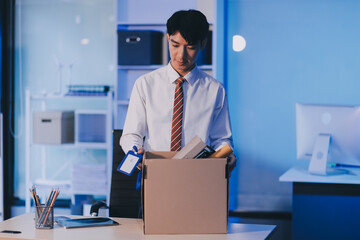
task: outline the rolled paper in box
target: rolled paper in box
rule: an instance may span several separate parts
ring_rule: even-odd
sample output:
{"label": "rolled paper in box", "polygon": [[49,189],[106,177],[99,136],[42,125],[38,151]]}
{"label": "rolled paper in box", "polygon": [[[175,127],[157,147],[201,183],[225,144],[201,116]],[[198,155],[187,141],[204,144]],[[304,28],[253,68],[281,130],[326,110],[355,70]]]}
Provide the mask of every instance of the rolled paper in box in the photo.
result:
{"label": "rolled paper in box", "polygon": [[226,157],[234,151],[232,149],[228,144],[226,145],[208,157],[211,158],[222,158]]}

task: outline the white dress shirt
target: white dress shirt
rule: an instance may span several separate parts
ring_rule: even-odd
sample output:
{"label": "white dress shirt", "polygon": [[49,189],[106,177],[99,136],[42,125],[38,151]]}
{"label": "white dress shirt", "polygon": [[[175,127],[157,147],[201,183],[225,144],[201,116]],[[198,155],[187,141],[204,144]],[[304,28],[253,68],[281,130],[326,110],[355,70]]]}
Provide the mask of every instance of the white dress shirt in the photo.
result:
{"label": "white dress shirt", "polygon": [[[120,144],[125,152],[129,151],[134,146],[144,146],[146,151],[169,151],[170,149],[174,95],[176,84],[176,79],[180,76],[169,63],[168,65],[144,75],[137,79],[134,85],[131,96],[122,136],[120,140]],[[222,84],[196,67],[184,77],[186,81],[183,83],[184,99],[182,139],[182,147],[191,140],[194,136],[198,136],[209,146],[217,150],[228,144],[233,148],[231,130],[226,93]]]}

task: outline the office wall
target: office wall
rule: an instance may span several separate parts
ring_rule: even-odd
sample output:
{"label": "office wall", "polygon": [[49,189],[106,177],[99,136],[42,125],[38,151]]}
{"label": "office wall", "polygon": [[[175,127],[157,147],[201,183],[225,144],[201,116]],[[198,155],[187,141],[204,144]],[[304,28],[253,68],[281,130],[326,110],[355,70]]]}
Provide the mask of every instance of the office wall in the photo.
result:
{"label": "office wall", "polygon": [[[279,176],[295,164],[300,163],[296,159],[295,120],[295,103],[360,104],[359,86],[360,64],[360,2],[355,0],[340,1],[336,0],[277,0],[273,1],[261,0],[228,0],[226,8],[227,35],[226,68],[228,97],[236,150],[239,161],[236,171],[231,180],[231,206],[236,209],[277,210],[289,210],[291,205],[291,184],[278,182]],[[233,34],[240,34],[246,39],[247,45],[244,51],[240,52],[231,51]]]}
{"label": "office wall", "polygon": [[202,11],[207,17],[209,22],[213,22],[214,18],[214,0],[184,0],[180,1],[170,0],[118,0],[117,10],[118,14],[117,17],[119,22],[140,23],[149,23],[151,24],[156,23],[161,24],[165,24],[168,18],[176,11],[185,9],[197,9]]}
{"label": "office wall", "polygon": [[[25,95],[25,89],[29,89],[32,94],[52,94],[61,91],[65,93],[69,84],[92,84],[113,85],[116,77],[116,0],[71,0],[67,1],[61,0],[16,0],[16,31],[15,35],[16,47],[15,57],[16,61],[15,75],[16,87],[16,109],[15,118],[16,124],[15,135],[16,139],[15,162],[15,196],[24,199],[25,191],[25,174],[24,135],[25,111],[24,107]],[[54,152],[51,159],[47,159],[46,171],[49,178],[66,163],[83,160],[94,161],[86,153],[76,150],[65,152],[58,149],[49,149]],[[32,170],[32,177],[41,177],[41,164],[39,152],[34,149],[34,162],[31,166]],[[54,109],[74,109],[74,106],[68,104],[54,103],[49,108]],[[57,175],[56,180],[65,180],[70,176],[66,171]],[[105,152],[94,153],[100,158],[105,159]],[[59,88],[60,78],[62,83]]]}

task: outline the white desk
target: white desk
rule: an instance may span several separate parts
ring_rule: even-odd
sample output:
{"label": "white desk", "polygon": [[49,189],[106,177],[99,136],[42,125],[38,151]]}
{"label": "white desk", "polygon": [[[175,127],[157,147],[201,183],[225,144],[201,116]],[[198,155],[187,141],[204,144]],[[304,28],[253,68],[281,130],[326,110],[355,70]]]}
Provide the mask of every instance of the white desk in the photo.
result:
{"label": "white desk", "polygon": [[300,165],[302,166],[297,166],[290,169],[282,175],[279,179],[282,182],[291,182],[314,183],[318,183],[341,184],[360,184],[360,167],[349,168],[343,167],[345,168],[339,168],[339,172],[330,173],[326,176],[317,175],[309,174],[308,170],[306,165]]}
{"label": "white desk", "polygon": [[[35,229],[34,222],[34,213],[28,213],[23,215],[12,218],[0,223],[0,232],[4,230],[17,230],[22,232],[19,234],[14,234],[0,233],[0,240],[7,239],[38,239],[61,240],[80,240],[84,239],[89,240],[96,240],[103,239],[110,240],[114,239],[139,240],[223,240],[261,240],[267,239],[276,226],[272,225],[240,224],[229,224],[229,234],[210,234],[188,235],[144,235],[143,230],[142,219],[112,218],[121,224],[117,226],[69,229],[65,229],[57,225],[54,226],[54,229],[46,230]],[[80,216],[72,216],[76,218]]]}
{"label": "white desk", "polygon": [[290,169],[279,178],[280,182],[293,182],[292,215],[292,239],[297,240],[328,239],[326,240],[339,239],[356,240],[360,239],[359,223],[360,209],[360,168],[340,168],[340,173],[331,173],[327,176],[313,175],[307,172],[307,165],[294,167]]}

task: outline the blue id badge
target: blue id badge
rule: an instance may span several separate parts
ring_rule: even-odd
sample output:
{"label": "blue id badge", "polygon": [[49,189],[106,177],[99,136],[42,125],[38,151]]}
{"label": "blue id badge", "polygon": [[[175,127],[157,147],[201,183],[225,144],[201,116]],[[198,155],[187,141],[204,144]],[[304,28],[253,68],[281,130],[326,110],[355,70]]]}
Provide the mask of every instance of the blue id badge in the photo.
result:
{"label": "blue id badge", "polygon": [[121,172],[129,176],[131,175],[142,158],[142,154],[137,153],[137,149],[135,145],[133,150],[128,151],[128,152],[120,164],[117,169],[117,171]]}

